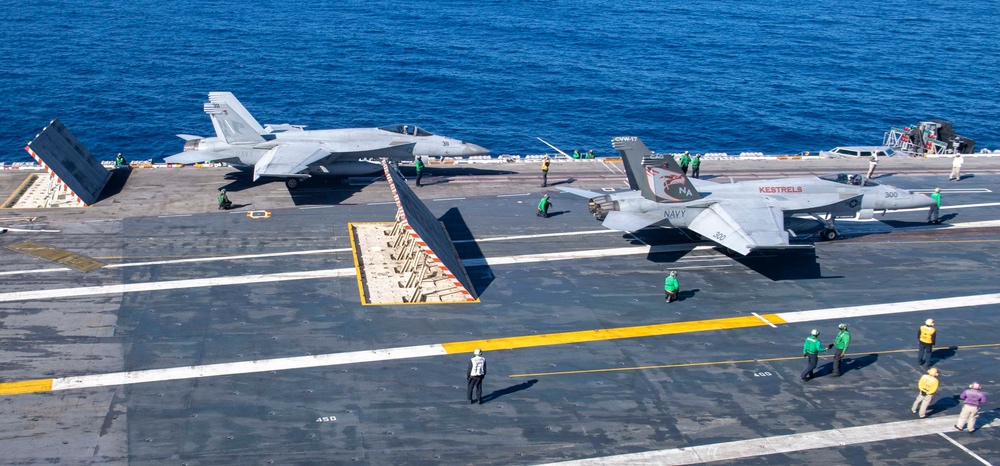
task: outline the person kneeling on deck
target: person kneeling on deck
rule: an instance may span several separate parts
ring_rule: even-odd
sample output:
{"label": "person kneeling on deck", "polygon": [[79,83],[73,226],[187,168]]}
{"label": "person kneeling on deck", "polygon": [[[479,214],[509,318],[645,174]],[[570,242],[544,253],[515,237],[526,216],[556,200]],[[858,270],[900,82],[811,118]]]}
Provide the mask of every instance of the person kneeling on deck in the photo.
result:
{"label": "person kneeling on deck", "polygon": [[667,303],[669,303],[678,300],[679,285],[676,271],[671,271],[665,280],[664,286],[665,294],[665,299]]}
{"label": "person kneeling on deck", "polygon": [[129,166],[127,162],[124,158],[121,153],[117,153],[115,161],[115,168],[120,168],[127,167]]}
{"label": "person kneeling on deck", "polygon": [[225,189],[221,189],[218,198],[218,210],[227,210],[232,207],[232,203],[228,197]]}
{"label": "person kneeling on deck", "polygon": [[536,216],[540,216],[544,218],[549,218],[548,210],[552,204],[549,200],[549,195],[547,194],[543,196],[537,207],[538,209]]}

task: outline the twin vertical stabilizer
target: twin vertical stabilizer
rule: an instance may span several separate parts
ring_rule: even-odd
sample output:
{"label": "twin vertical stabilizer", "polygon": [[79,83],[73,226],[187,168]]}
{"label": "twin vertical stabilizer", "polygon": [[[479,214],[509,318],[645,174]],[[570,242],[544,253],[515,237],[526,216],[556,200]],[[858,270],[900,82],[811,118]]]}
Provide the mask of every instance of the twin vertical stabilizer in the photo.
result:
{"label": "twin vertical stabilizer", "polygon": [[702,197],[694,187],[672,156],[664,154],[662,166],[644,165],[643,159],[653,154],[638,137],[630,136],[613,137],[612,146],[621,153],[631,189],[640,191],[644,198],[663,203],[673,203],[693,201]]}

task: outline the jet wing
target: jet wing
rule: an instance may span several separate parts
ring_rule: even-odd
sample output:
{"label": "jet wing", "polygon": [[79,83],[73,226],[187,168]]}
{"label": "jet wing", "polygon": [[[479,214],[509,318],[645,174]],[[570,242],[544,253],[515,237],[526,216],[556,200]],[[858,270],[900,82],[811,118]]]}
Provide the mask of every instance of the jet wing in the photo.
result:
{"label": "jet wing", "polygon": [[313,163],[325,159],[329,162],[333,162],[343,159],[350,159],[355,160],[367,158],[376,159],[380,158],[401,159],[412,157],[413,149],[416,143],[395,143],[376,145],[323,141],[313,142],[286,142],[276,145],[267,151],[254,165],[254,182],[261,176],[285,177],[306,176],[300,173],[307,169]]}
{"label": "jet wing", "polygon": [[557,186],[556,188],[562,191],[582,197],[588,198],[589,199],[602,196],[603,194],[585,190],[576,188],[566,187]]}
{"label": "jet wing", "polygon": [[255,164],[253,178],[254,182],[262,176],[287,177],[293,176],[307,169],[310,164],[328,156],[330,152],[319,143],[285,143],[276,146],[267,151]]}
{"label": "jet wing", "polygon": [[758,198],[747,201],[729,201],[716,203],[704,210],[688,225],[689,229],[732,250],[744,255],[757,248],[788,247],[788,234],[784,229],[784,213],[781,208],[762,202]]}

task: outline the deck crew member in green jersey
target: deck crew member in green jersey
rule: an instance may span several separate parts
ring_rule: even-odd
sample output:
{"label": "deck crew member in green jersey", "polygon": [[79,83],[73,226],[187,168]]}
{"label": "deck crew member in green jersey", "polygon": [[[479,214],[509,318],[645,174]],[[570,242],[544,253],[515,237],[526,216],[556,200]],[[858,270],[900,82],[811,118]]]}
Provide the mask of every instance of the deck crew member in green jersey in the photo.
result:
{"label": "deck crew member in green jersey", "polygon": [[834,343],[835,350],[832,367],[833,365],[832,376],[837,377],[841,376],[841,361],[846,353],[850,342],[851,336],[846,324],[842,323],[838,325],[839,331]]}
{"label": "deck crew member in green jersey", "polygon": [[694,158],[691,161],[692,177],[696,179],[700,177],[701,154],[696,154]]}
{"label": "deck crew member in green jersey", "polygon": [[420,156],[415,157],[416,179],[415,186],[421,187],[421,181],[424,165],[424,164]]}
{"label": "deck crew member in green jersey", "polygon": [[679,285],[676,271],[671,271],[665,280],[664,285],[665,295],[666,295],[665,299],[668,304],[678,299]]}
{"label": "deck crew member in green jersey", "polygon": [[804,381],[808,381],[814,377],[813,372],[818,363],[818,353],[826,351],[834,346],[831,344],[824,348],[818,337],[820,333],[817,329],[813,329],[810,334],[805,340],[803,350],[803,357],[808,358],[808,363],[806,368],[802,373],[800,378]]}
{"label": "deck crew member in green jersey", "polygon": [[680,160],[680,165],[682,172],[686,177],[688,168],[692,160],[690,156],[689,151],[685,151]]}
{"label": "deck crew member in green jersey", "polygon": [[549,195],[546,193],[540,201],[537,207],[538,209],[536,216],[540,216],[544,218],[549,218],[548,210],[552,205],[549,199]]}
{"label": "deck crew member in green jersey", "polygon": [[941,202],[941,192],[940,188],[935,188],[935,191],[929,197],[935,202],[930,207],[927,220],[929,224],[940,223],[939,217],[939,213]]}

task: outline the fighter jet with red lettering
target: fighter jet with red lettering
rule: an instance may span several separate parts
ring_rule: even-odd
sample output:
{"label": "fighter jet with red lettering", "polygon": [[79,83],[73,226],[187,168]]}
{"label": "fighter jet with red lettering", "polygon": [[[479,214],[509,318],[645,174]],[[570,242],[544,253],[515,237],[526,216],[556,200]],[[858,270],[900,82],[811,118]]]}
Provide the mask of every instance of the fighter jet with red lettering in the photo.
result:
{"label": "fighter jet with red lettering", "polygon": [[603,195],[573,188],[559,188],[567,192],[590,197],[589,210],[605,227],[616,230],[635,231],[652,226],[663,226],[688,229],[744,256],[754,250],[804,247],[789,244],[790,237],[818,232],[823,240],[832,240],[839,236],[834,223],[835,217],[847,215],[870,219],[876,211],[929,207],[934,201],[926,195],[878,183],[860,174],[839,174],[802,178],[790,178],[723,183],[687,178],[672,156],[664,156],[662,164],[652,165],[645,163],[653,155],[638,137],[627,136],[613,138],[613,146],[622,155],[630,187],[633,191]]}

